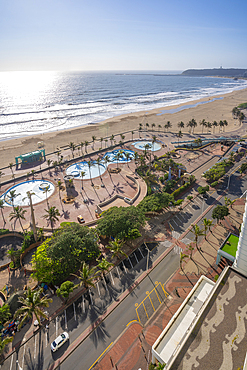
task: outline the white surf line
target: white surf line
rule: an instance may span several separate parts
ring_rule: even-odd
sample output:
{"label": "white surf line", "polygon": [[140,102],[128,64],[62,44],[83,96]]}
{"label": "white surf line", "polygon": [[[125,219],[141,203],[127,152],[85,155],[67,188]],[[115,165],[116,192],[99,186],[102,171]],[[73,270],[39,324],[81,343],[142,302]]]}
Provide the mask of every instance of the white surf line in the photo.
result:
{"label": "white surf line", "polygon": [[68,329],[67,320],[66,309],[64,310],[65,320],[65,325],[66,329]]}
{"label": "white surf line", "polygon": [[36,341],[37,335],[35,335],[35,339],[34,350],[34,360],[36,357]]}
{"label": "white surf line", "polygon": [[117,265],[116,269],[119,277],[119,279],[121,279],[120,276],[119,270]]}
{"label": "white surf line", "polygon": [[97,285],[96,283],[98,290],[98,292],[101,299],[101,296],[99,287],[99,283],[97,281]]}
{"label": "white surf line", "polygon": [[73,301],[74,314],[75,322],[77,319],[75,307],[75,303]]}
{"label": "white surf line", "polygon": [[14,353],[11,357],[11,361],[10,368],[9,370],[13,369],[12,368],[13,360]]}
{"label": "white surf line", "polygon": [[23,350],[22,363],[22,369],[24,366],[24,362],[25,348],[26,344],[25,342]]}
{"label": "white surf line", "polygon": [[110,274],[112,281],[113,285],[115,285],[114,278],[113,280],[112,272],[110,270]]}

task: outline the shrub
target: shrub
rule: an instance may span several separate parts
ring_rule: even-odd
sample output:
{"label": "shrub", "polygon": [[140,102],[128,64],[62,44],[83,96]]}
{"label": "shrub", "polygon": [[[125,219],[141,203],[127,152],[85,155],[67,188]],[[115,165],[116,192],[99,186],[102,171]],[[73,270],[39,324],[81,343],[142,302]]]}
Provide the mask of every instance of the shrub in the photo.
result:
{"label": "shrub", "polygon": [[213,181],[215,182],[211,183],[211,187],[216,187],[218,185],[218,181]]}
{"label": "shrub", "polygon": [[10,234],[9,233],[11,232],[7,229],[0,229],[0,235]]}
{"label": "shrub", "polygon": [[188,197],[187,195],[187,198],[190,202],[193,198],[193,196],[189,195]]}

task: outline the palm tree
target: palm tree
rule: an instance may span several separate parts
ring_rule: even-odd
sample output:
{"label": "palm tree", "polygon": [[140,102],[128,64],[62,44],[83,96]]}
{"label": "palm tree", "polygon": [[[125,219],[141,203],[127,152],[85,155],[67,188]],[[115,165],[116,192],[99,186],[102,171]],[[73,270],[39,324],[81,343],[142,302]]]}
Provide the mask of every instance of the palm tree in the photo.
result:
{"label": "palm tree", "polygon": [[100,139],[101,145],[101,149],[102,147],[103,143],[102,145],[104,139],[103,138],[102,136]]}
{"label": "palm tree", "polygon": [[160,133],[160,130],[162,127],[160,124],[158,125],[159,131]]}
{"label": "palm tree", "polygon": [[14,337],[7,337],[3,339],[1,337],[0,340],[0,355],[2,356],[3,353],[6,345],[11,342],[13,341]]}
{"label": "palm tree", "polygon": [[90,268],[85,261],[83,261],[82,268],[79,272],[80,274],[79,276],[72,274],[73,275],[80,279],[80,283],[79,284],[75,286],[75,288],[80,287],[83,285],[87,290],[89,287],[90,286],[95,287],[95,285],[93,282],[93,281],[95,278],[95,271],[96,267],[94,267]]}
{"label": "palm tree", "polygon": [[83,190],[83,177],[85,177],[86,173],[85,171],[81,171],[80,176],[81,174],[81,187]]}
{"label": "palm tree", "polygon": [[111,146],[113,146],[112,142],[113,142],[114,139],[114,135],[112,135],[110,136]]}
{"label": "palm tree", "polygon": [[101,162],[101,158],[99,156],[96,160],[96,162],[98,166],[99,175],[101,180],[102,181],[100,169]]}
{"label": "palm tree", "polygon": [[14,210],[14,201],[16,197],[20,195],[20,193],[16,194],[16,190],[10,190],[7,196],[12,205],[12,206]]}
{"label": "palm tree", "polygon": [[59,221],[59,218],[58,218],[60,215],[59,210],[54,206],[50,207],[47,211],[45,208],[45,212],[47,212],[47,214],[42,217],[47,218],[45,219],[49,220],[49,221],[51,225],[52,231],[53,233],[53,226],[56,221]]}
{"label": "palm tree", "polygon": [[228,123],[225,119],[223,122],[223,128],[225,132],[225,125],[227,128],[228,124]]}
{"label": "palm tree", "polygon": [[124,241],[119,239],[117,239],[113,241],[110,241],[108,246],[106,248],[110,250],[113,253],[111,258],[115,258],[113,257],[118,256],[116,257],[121,256],[119,257],[125,256],[126,258],[128,257],[126,253],[123,252],[122,248],[124,244]]}
{"label": "palm tree", "polygon": [[220,120],[219,123],[219,127],[220,129],[224,127],[224,124],[222,120]]}
{"label": "palm tree", "polygon": [[191,122],[193,130],[193,134],[194,134],[194,130],[196,126],[197,128],[197,123],[195,119],[193,118],[192,118]]}
{"label": "palm tree", "polygon": [[49,192],[52,190],[48,187],[50,186],[46,186],[43,191],[43,195],[44,193],[46,195],[46,199],[48,208],[49,208],[48,197],[47,199],[48,192]]}
{"label": "palm tree", "polygon": [[37,291],[32,291],[30,287],[29,287],[27,291],[24,291],[24,297],[19,297],[19,302],[22,303],[22,307],[17,310],[14,315],[15,318],[20,318],[20,323],[18,326],[19,330],[21,328],[27,318],[32,318],[34,314],[40,326],[41,325],[41,321],[40,320],[42,316],[44,319],[48,319],[48,318],[41,308],[48,307],[49,307],[49,303],[53,303],[51,298],[47,298],[47,294],[41,298],[41,294],[43,290],[42,288]]}
{"label": "palm tree", "polygon": [[88,141],[85,141],[85,150],[87,154],[87,147],[89,143]]}
{"label": "palm tree", "polygon": [[81,151],[82,157],[83,155],[83,150],[84,142],[82,142],[80,143]]}
{"label": "palm tree", "polygon": [[72,142],[70,142],[69,145],[69,147],[71,150],[73,158],[74,158],[74,151],[76,147],[74,143]]}
{"label": "palm tree", "polygon": [[5,203],[3,199],[0,199],[0,207],[3,220],[4,223],[4,227],[6,223],[3,212],[4,206]]}
{"label": "palm tree", "polygon": [[146,125],[146,131],[148,131],[149,124],[147,122]]}
{"label": "palm tree", "polygon": [[152,123],[151,127],[152,125],[152,131],[154,131],[154,127],[156,126],[155,123]]}
{"label": "palm tree", "polygon": [[178,143],[179,143],[179,139],[182,138],[183,135],[181,130],[180,130],[177,135],[178,139]]}
{"label": "palm tree", "polygon": [[189,131],[191,134],[192,128],[193,126],[192,121],[190,121],[187,123],[187,127],[189,127]]}
{"label": "palm tree", "polygon": [[19,206],[15,206],[17,207],[14,207],[12,212],[9,214],[9,218],[11,222],[13,219],[18,220],[19,220],[21,228],[24,234],[24,230],[21,222],[21,218],[23,220],[25,220],[25,216],[23,215],[28,211],[24,210],[23,209],[23,208]]}
{"label": "palm tree", "polygon": [[126,152],[125,155],[127,163],[128,168],[129,167],[129,163],[131,159],[132,158],[130,153],[128,152]]}
{"label": "palm tree", "polygon": [[203,128],[207,126],[206,120],[204,118],[202,121],[201,120],[199,124],[202,126],[202,134],[203,132]]}
{"label": "palm tree", "polygon": [[108,262],[106,258],[102,258],[101,261],[98,259],[95,260],[99,263],[98,264],[97,266],[100,270],[101,275],[102,273],[103,278],[105,278],[105,275],[114,264],[109,262]]}
{"label": "palm tree", "polygon": [[97,137],[93,135],[92,137],[93,145],[93,151],[94,149],[94,145],[96,138]]}
{"label": "palm tree", "polygon": [[0,180],[4,174],[1,170],[0,173]]}
{"label": "palm tree", "polygon": [[239,121],[240,126],[241,125],[245,118],[245,116],[243,112],[241,112],[238,117]]}
{"label": "palm tree", "polygon": [[195,238],[196,247],[198,250],[198,240],[200,236],[204,235],[202,230],[200,230],[199,226],[197,224],[193,225],[192,223],[192,227],[191,232],[194,234]]}
{"label": "palm tree", "polygon": [[125,135],[121,134],[120,136],[122,141],[125,139]]}
{"label": "palm tree", "polygon": [[215,130],[218,125],[217,121],[215,121],[213,123],[213,127],[215,133]]}
{"label": "palm tree", "polygon": [[105,142],[105,148],[106,148],[108,140],[106,137]]}
{"label": "palm tree", "polygon": [[49,175],[51,175],[50,170],[51,160],[49,159],[48,158],[47,163],[49,170]]}
{"label": "palm tree", "polygon": [[122,157],[122,153],[119,151],[116,155],[115,157],[117,161],[117,168],[118,170],[119,159],[123,158]]}
{"label": "palm tree", "polygon": [[167,121],[166,125],[165,125],[167,132],[168,130],[168,129],[172,127],[172,125],[170,121]]}
{"label": "palm tree", "polygon": [[133,140],[134,131],[131,131],[132,138],[132,142]]}
{"label": "palm tree", "polygon": [[209,229],[209,224],[211,227],[212,221],[205,218],[203,220],[204,232],[205,240],[207,240],[206,238],[208,227]]}
{"label": "palm tree", "polygon": [[60,191],[62,188],[62,181],[60,180],[58,180],[57,185],[57,187],[59,191],[59,197],[61,200],[61,196]]}
{"label": "palm tree", "polygon": [[185,126],[183,121],[180,121],[178,124],[178,128],[181,129],[185,127],[183,126]]}
{"label": "palm tree", "polygon": [[89,172],[90,176],[91,186],[94,186],[93,181],[92,183],[91,172],[91,168],[93,164],[93,162],[89,160],[87,163],[89,168]]}
{"label": "palm tree", "polygon": [[13,163],[9,163],[9,166],[8,166],[10,169],[12,173],[12,176],[14,176],[13,169],[14,164]]}
{"label": "palm tree", "polygon": [[207,134],[209,131],[210,128],[211,130],[212,124],[211,122],[207,122],[206,124],[207,130]]}

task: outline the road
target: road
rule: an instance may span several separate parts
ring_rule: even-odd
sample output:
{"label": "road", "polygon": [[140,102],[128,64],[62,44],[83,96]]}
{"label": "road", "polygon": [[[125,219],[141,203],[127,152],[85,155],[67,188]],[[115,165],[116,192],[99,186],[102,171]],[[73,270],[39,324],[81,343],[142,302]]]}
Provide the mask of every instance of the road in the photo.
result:
{"label": "road", "polygon": [[[124,263],[117,267],[107,276],[106,281],[99,282],[90,294],[81,296],[78,300],[50,323],[48,330],[43,329],[4,362],[1,369],[18,370],[17,358],[22,370],[46,369],[57,359],[59,359],[72,343],[101,315],[105,312],[106,308],[120,296],[146,269],[148,255],[150,264],[168,248],[171,244],[168,240],[166,246],[154,245],[148,245],[149,250],[143,245],[130,256]],[[179,266],[179,248],[175,249],[158,265],[150,273],[101,324],[87,339],[83,341],[75,351],[60,365],[60,369],[89,369],[101,354],[122,332],[128,323],[133,320],[138,320],[144,325],[159,304],[165,300],[165,294],[163,290],[164,283]],[[226,177],[220,190],[210,192],[210,196],[206,200],[198,196],[180,212],[175,215],[170,221],[173,237],[178,238],[202,214],[204,210],[215,202],[217,197],[222,194],[229,183],[228,198],[235,199],[242,195],[247,187],[247,178],[241,178],[238,172],[234,172],[240,164],[238,164],[228,173],[233,173],[230,178]],[[66,330],[70,336],[70,341],[63,346],[58,352],[52,355],[50,349],[50,344],[60,332]],[[188,245],[195,237],[190,231],[183,240]],[[212,208],[204,217],[211,218]],[[150,292],[150,299],[143,300],[148,296],[146,292]],[[224,197],[217,203],[224,204]]]}

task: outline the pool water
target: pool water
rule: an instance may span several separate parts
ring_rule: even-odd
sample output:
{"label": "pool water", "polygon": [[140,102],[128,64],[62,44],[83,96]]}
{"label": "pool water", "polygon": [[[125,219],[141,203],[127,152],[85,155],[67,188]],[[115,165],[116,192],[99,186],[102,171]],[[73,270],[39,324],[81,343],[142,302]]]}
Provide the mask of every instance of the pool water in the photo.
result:
{"label": "pool water", "polygon": [[[72,176],[76,179],[90,179],[90,172],[91,174],[91,178],[95,178],[100,176],[101,175],[106,171],[106,167],[104,164],[100,163],[99,165],[94,161],[93,160],[92,165],[89,169],[88,163],[87,161],[83,161],[75,164],[73,164],[66,169],[66,174]],[[82,178],[81,174],[83,171],[85,174]]]}
{"label": "pool water", "polygon": [[[134,156],[134,152],[130,150],[124,149],[118,149],[111,152],[107,152],[103,157],[99,164],[95,161],[92,162],[92,165],[89,170],[88,161],[81,162],[73,164],[66,169],[66,174],[72,176],[76,179],[82,179],[81,173],[82,171],[85,172],[83,179],[84,180],[90,179],[90,172],[91,174],[91,179],[98,177],[104,174],[107,168],[108,164],[115,163],[126,163],[132,160]],[[126,153],[129,153],[129,159],[126,158]],[[117,160],[118,153],[120,153],[119,157]]]}
{"label": "pool water", "polygon": [[[13,186],[6,191],[0,198],[0,199],[4,200],[4,206],[29,206],[29,199],[26,192],[30,192],[32,195],[32,201],[33,205],[39,203],[48,198],[54,193],[55,187],[52,182],[45,180],[29,180],[31,181],[26,181],[19,184]],[[10,191],[15,191],[16,196],[13,201],[13,205],[10,196]],[[47,188],[47,195],[45,189]]]}
{"label": "pool water", "polygon": [[133,144],[135,148],[139,149],[140,150],[145,150],[145,146],[148,145],[149,145],[149,148],[146,150],[157,151],[161,149],[161,145],[155,142],[156,143],[152,143],[152,141],[139,141],[141,142],[136,142]]}

